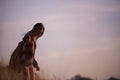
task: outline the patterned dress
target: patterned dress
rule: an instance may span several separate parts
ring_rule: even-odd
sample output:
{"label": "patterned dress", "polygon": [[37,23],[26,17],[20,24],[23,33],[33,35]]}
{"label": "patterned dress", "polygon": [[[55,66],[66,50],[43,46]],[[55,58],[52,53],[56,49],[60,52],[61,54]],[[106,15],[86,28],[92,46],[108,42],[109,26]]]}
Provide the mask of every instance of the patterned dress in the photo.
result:
{"label": "patterned dress", "polygon": [[36,48],[36,44],[33,38],[34,37],[28,36],[30,35],[25,35],[23,39],[18,45],[17,47],[12,54],[10,59],[9,66],[10,69],[15,70],[19,72],[21,71],[21,66],[26,66],[24,65],[28,66],[26,65],[33,65],[36,69],[38,66],[38,64],[34,57],[35,52]]}

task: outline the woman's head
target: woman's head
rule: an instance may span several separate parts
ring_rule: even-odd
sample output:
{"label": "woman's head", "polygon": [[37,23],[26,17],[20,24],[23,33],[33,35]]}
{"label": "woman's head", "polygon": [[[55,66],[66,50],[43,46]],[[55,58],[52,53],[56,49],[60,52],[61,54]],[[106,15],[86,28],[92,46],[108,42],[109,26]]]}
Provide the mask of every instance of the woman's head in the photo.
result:
{"label": "woman's head", "polygon": [[36,36],[37,37],[41,37],[43,34],[45,29],[42,23],[36,23],[31,31],[30,30],[27,34],[34,37]]}

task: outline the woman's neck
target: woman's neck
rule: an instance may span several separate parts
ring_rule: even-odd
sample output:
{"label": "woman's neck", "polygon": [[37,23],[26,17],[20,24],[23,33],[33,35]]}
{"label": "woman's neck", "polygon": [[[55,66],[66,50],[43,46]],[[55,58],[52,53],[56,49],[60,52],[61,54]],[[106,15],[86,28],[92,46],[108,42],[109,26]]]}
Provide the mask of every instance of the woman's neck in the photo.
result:
{"label": "woman's neck", "polygon": [[34,37],[33,38],[36,43],[39,37],[36,36]]}

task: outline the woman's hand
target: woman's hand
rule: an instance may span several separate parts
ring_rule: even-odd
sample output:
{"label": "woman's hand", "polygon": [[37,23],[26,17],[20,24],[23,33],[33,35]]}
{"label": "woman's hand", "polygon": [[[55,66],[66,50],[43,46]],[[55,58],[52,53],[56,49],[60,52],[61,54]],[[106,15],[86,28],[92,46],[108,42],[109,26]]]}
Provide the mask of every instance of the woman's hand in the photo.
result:
{"label": "woman's hand", "polygon": [[38,66],[36,66],[36,70],[39,71],[40,71],[40,67]]}

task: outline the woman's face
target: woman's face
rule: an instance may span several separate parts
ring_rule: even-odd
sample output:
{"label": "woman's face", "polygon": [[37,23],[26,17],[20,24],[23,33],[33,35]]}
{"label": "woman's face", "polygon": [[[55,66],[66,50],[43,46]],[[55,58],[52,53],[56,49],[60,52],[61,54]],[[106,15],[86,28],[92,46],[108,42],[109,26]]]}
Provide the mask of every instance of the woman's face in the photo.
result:
{"label": "woman's face", "polygon": [[38,37],[41,37],[43,35],[44,31],[44,29],[40,29],[40,33],[39,33]]}

